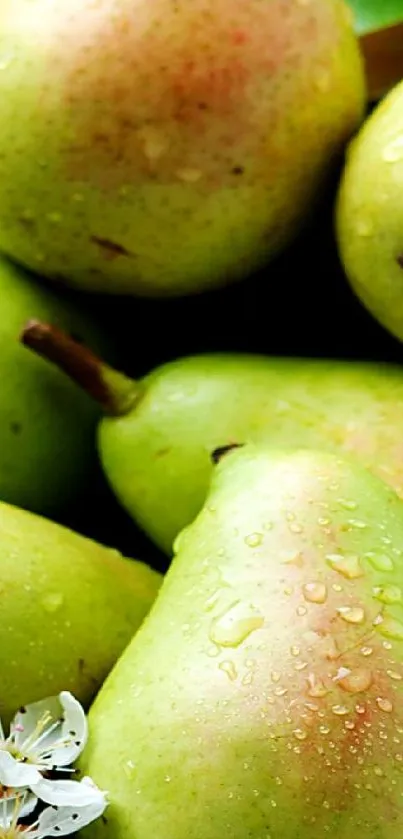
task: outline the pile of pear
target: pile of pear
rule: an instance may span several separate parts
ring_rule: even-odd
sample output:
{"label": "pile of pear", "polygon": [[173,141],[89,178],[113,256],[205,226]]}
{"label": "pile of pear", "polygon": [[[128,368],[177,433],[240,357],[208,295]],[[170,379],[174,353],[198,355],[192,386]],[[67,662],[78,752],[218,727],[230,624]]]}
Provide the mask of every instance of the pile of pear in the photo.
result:
{"label": "pile of pear", "polygon": [[[403,372],[400,364],[209,351],[163,362],[135,381],[116,351],[117,337],[96,306],[100,297],[171,298],[194,295],[249,278],[264,265],[268,283],[273,259],[293,244],[336,177],[333,236],[345,274],[356,294],[385,328],[403,341],[403,87],[398,85],[367,115],[366,69],[351,12],[343,0],[147,0],[3,0],[0,11],[0,664],[0,718],[7,724],[18,707],[69,689],[88,711],[90,735],[77,769],[109,793],[107,814],[85,830],[89,839],[314,839],[337,833],[338,839],[399,839],[403,826]],[[98,471],[133,527],[133,549],[128,557],[65,524],[73,504],[86,511]],[[167,558],[165,575],[137,556],[136,537],[139,532]]]}

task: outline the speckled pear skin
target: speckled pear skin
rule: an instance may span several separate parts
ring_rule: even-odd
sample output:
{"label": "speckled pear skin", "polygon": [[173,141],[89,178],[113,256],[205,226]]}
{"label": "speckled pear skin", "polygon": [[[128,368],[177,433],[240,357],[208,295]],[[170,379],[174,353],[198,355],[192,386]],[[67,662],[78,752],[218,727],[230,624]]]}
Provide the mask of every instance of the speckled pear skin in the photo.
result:
{"label": "speckled pear skin", "polygon": [[19,334],[26,321],[34,316],[51,318],[84,341],[93,341],[109,355],[108,342],[100,327],[80,302],[54,292],[4,259],[0,259],[0,440],[0,499],[41,514],[58,515],[74,501],[94,466],[95,461],[93,441],[99,410],[55,368],[29,353],[19,343]]}
{"label": "speckled pear skin", "polygon": [[0,13],[0,122],[7,128],[0,139],[0,248],[13,258],[57,282],[97,291],[160,296],[195,292],[243,277],[287,243],[301,224],[340,153],[364,117],[365,87],[362,61],[347,6],[339,0],[312,0],[308,3],[283,0],[152,0],[144,4],[127,0],[3,0]]}
{"label": "speckled pear skin", "polygon": [[363,838],[398,839],[402,829],[403,648],[402,593],[403,502],[382,481],[351,462],[321,452],[271,452],[249,446],[226,455],[216,471],[204,509],[179,539],[176,553],[157,599],[142,627],[112,671],[89,712],[90,738],[80,768],[110,793],[107,815],[84,831],[85,839],[221,839],[322,837],[327,834],[350,839],[356,830]]}
{"label": "speckled pear skin", "polygon": [[211,453],[215,448],[231,443],[263,442],[274,447],[297,446],[349,453],[391,485],[403,497],[403,371],[395,365],[300,359],[286,359],[234,354],[207,354],[182,358],[159,367],[139,382],[139,401],[126,416],[102,418],[98,433],[98,446],[104,470],[115,493],[125,508],[163,550],[169,553],[176,534],[196,516],[204,501],[212,470]]}
{"label": "speckled pear skin", "polygon": [[129,642],[147,613],[157,593],[163,577],[143,563],[122,557],[118,552],[102,546],[52,522],[17,508],[0,503],[0,659],[2,675],[0,685],[0,718],[8,720],[21,705],[69,689],[86,707],[93,697],[124,648]]}
{"label": "speckled pear skin", "polygon": [[336,228],[340,255],[348,278],[357,295],[380,323],[398,338],[403,339],[403,81],[385,97],[367,120],[358,135],[350,146],[337,200],[336,213]]}

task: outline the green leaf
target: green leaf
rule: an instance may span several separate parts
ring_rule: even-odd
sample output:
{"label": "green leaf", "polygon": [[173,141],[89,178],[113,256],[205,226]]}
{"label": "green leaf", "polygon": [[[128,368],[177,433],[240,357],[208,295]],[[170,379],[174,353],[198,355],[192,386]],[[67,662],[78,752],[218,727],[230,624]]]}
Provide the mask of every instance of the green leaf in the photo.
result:
{"label": "green leaf", "polygon": [[355,29],[359,35],[386,27],[403,21],[403,0],[347,0],[352,8],[355,15]]}

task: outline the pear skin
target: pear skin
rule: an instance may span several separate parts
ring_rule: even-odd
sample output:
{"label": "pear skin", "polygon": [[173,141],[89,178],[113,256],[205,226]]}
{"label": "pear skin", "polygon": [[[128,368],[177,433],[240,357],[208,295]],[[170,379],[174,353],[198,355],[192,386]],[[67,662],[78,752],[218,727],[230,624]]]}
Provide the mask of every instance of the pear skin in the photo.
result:
{"label": "pear skin", "polygon": [[89,712],[90,738],[79,767],[110,793],[106,817],[85,830],[86,839],[234,839],[278,837],[318,839],[328,834],[348,839],[358,831],[360,836],[395,839],[402,831],[403,645],[403,502],[379,479],[349,460],[327,453],[307,451],[281,453],[247,445],[227,454],[216,468],[204,509],[177,540],[176,553],[158,596],[145,622],[110,674]]}
{"label": "pear skin", "polygon": [[210,354],[182,358],[159,367],[138,382],[107,366],[91,351],[48,324],[31,322],[22,331],[22,341],[28,347],[58,365],[100,403],[105,414],[99,425],[98,446],[104,471],[115,494],[129,513],[162,549],[170,553],[175,536],[194,518],[204,502],[212,472],[211,451],[235,443],[263,443],[276,447],[320,448],[350,454],[389,484],[403,497],[403,372],[400,367],[386,364],[343,362],[326,360],[292,359],[234,354]]}
{"label": "pear skin", "polygon": [[364,118],[366,95],[363,62],[348,6],[340,0],[313,0],[291,4],[286,0],[179,0],[150,0],[146,3],[118,0],[93,0],[3,0],[0,12],[0,123],[7,127],[0,138],[0,248],[10,256],[52,280],[93,291],[160,296],[192,293],[244,277],[291,240],[332,174],[345,145]]}
{"label": "pear skin", "polygon": [[50,521],[6,504],[0,503],[0,658],[1,666],[0,701],[0,718],[7,721],[20,706],[69,689],[84,705],[88,705],[116,660],[138,628],[153,602],[162,580],[160,575],[143,563],[125,558],[118,553]]}
{"label": "pear skin", "polygon": [[38,358],[30,357],[17,342],[22,321],[32,316],[50,318],[61,327],[108,353],[108,343],[95,319],[89,315],[88,310],[79,300],[44,287],[39,281],[0,257],[0,292],[1,302],[0,325],[0,499],[38,513],[57,516],[73,502],[93,469],[96,461],[93,442],[96,425],[100,412],[97,406],[89,402],[65,377]]}
{"label": "pear skin", "polygon": [[403,341],[403,80],[384,98],[366,121],[355,139],[350,145],[336,203],[336,230],[340,255],[348,278],[358,297],[379,322],[399,339]]}

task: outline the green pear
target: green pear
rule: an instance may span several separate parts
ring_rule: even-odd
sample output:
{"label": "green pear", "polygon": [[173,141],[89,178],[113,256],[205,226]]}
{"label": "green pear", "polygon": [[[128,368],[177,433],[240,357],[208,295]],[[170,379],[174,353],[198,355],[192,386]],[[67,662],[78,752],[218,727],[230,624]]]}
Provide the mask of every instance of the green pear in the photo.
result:
{"label": "green pear", "polygon": [[161,583],[161,576],[143,563],[122,557],[117,551],[109,549],[46,519],[12,506],[0,503],[0,718],[7,719],[22,705],[68,689],[87,706],[124,648],[138,628],[151,605]]}
{"label": "green pear", "polygon": [[403,498],[403,370],[396,365],[276,358],[249,355],[211,354],[184,358],[163,365],[136,383],[102,363],[94,354],[50,326],[34,322],[25,327],[22,339],[29,347],[56,362],[100,401],[106,413],[99,426],[98,441],[101,460],[108,480],[123,506],[162,549],[170,553],[175,535],[194,518],[204,502],[212,471],[210,452],[215,448],[233,443],[262,442],[278,447],[296,446],[349,452],[392,486]]}
{"label": "green pear", "polygon": [[403,81],[385,97],[367,120],[358,135],[350,146],[336,204],[336,229],[340,254],[347,275],[354,290],[365,305],[378,320],[399,339],[403,340]]}
{"label": "green pear", "polygon": [[362,121],[366,101],[364,67],[349,8],[340,0],[312,0],[290,4],[281,0],[149,0],[145,3],[122,0],[2,0],[0,21],[0,249],[50,279],[87,289],[152,296],[191,293],[243,277],[285,245],[301,225],[351,136]]}
{"label": "green pear", "polygon": [[98,839],[234,839],[278,837],[320,839],[326,835],[349,839],[357,830],[362,837],[398,838],[403,827],[402,795],[403,679],[403,503],[389,487],[357,464],[333,454],[314,451],[276,452],[248,445],[225,456],[215,472],[205,506],[177,541],[177,553],[148,617],[111,672],[89,712],[90,740],[80,768],[110,794],[106,820],[95,823],[84,835]]}
{"label": "green pear", "polygon": [[2,258],[0,264],[0,377],[1,385],[0,408],[0,499],[42,514],[57,514],[70,504],[80,490],[94,463],[93,435],[100,411],[76,390],[56,369],[52,369],[41,360],[25,353],[17,341],[22,321],[35,313],[39,317],[50,318],[82,339],[95,342],[100,350],[106,350],[106,341],[101,338],[101,331],[78,302],[43,287],[35,280]]}

